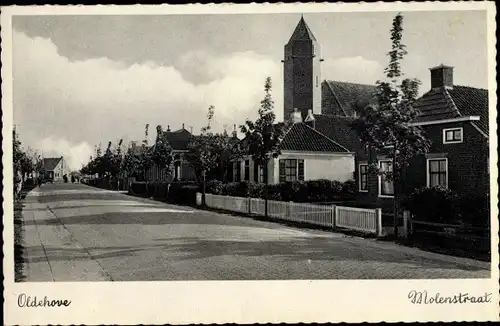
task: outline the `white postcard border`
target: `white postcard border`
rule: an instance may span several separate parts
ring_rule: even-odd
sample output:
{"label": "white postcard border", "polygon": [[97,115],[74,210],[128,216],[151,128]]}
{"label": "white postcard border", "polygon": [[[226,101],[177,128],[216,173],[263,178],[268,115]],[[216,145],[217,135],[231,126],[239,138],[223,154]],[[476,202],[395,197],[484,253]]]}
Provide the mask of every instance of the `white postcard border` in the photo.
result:
{"label": "white postcard border", "polygon": [[[11,15],[86,14],[204,14],[301,12],[398,11],[475,10],[488,10],[488,53],[490,108],[490,130],[496,131],[496,114],[495,3],[477,2],[438,3],[434,2],[410,3],[317,4],[241,5],[133,6],[54,6],[4,7],[1,15],[2,35],[2,74],[3,140],[4,188],[3,192],[4,224],[4,307],[6,324],[177,324],[200,323],[329,322],[464,321],[478,321],[499,320],[498,266],[498,219],[492,218],[492,265],[491,279],[419,280],[341,280],[265,281],[181,281],[159,282],[78,282],[44,283],[14,283],[13,258],[12,148],[12,54],[11,50],[12,40]],[[460,292],[479,296],[491,292],[491,302],[487,304],[432,304],[424,305],[412,304],[408,298],[410,290],[426,291],[430,294],[453,295]],[[22,293],[40,298],[71,300],[70,306],[61,308],[20,308],[17,303],[18,296]],[[490,137],[491,194],[491,216],[498,216],[497,159],[497,137]]]}

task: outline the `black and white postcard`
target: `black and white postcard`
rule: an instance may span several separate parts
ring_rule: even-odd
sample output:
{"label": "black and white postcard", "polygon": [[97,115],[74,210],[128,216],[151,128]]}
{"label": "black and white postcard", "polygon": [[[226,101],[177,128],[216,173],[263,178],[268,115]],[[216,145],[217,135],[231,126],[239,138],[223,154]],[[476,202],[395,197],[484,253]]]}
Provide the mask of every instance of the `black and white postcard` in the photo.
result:
{"label": "black and white postcard", "polygon": [[5,324],[158,324],[364,322],[499,321],[497,142],[495,3],[485,2],[445,2],[321,4],[252,4],[93,6],[14,6],[2,8],[3,215]]}

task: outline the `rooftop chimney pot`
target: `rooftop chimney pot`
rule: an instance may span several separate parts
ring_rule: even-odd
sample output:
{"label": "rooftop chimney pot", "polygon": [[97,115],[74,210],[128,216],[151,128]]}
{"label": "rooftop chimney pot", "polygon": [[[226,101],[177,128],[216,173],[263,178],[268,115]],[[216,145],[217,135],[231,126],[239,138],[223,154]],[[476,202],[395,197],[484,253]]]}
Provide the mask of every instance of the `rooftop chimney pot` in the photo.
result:
{"label": "rooftop chimney pot", "polygon": [[453,69],[454,67],[441,64],[441,65],[431,68],[430,67],[431,77],[431,89],[442,88],[453,88]]}

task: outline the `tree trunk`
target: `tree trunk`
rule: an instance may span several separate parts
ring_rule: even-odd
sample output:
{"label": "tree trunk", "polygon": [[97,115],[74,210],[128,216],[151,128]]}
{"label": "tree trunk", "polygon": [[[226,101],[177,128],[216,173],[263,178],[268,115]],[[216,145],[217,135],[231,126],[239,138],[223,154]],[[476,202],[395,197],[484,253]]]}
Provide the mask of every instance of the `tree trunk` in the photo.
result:
{"label": "tree trunk", "polygon": [[204,169],[202,172],[202,206],[203,208],[206,204],[206,173]]}
{"label": "tree trunk", "polygon": [[394,151],[393,165],[392,170],[393,168],[393,188],[394,192],[393,197],[393,211],[394,219],[393,217],[394,225],[394,238],[397,239],[398,237],[398,225],[399,221],[398,216],[398,207],[397,202],[398,198],[399,178],[398,179],[397,174],[396,167],[396,154]]}
{"label": "tree trunk", "polygon": [[263,170],[264,184],[265,184],[264,188],[264,192],[265,210],[265,215],[264,215],[267,219],[268,215],[268,186],[269,182],[268,177],[268,161],[265,161],[263,165]]}

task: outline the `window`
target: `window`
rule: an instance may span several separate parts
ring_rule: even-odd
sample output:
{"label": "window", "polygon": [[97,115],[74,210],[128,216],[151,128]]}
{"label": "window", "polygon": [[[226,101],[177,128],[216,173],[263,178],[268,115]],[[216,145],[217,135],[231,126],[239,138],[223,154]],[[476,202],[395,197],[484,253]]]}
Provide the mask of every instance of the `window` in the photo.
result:
{"label": "window", "polygon": [[[387,180],[387,176],[385,175],[380,175],[379,178],[379,196],[393,196],[394,194],[394,185],[392,179],[391,181]],[[380,161],[380,169],[385,172],[392,172],[392,162],[390,161]]]}
{"label": "window", "polygon": [[279,162],[279,172],[280,176],[279,178],[280,182],[304,180],[304,160],[290,159],[280,159]]}
{"label": "window", "polygon": [[368,191],[368,184],[367,186],[368,180],[368,164],[359,164],[359,191],[364,192]]}
{"label": "window", "polygon": [[244,163],[244,180],[246,181],[250,181],[250,160],[245,160]]}
{"label": "window", "polygon": [[463,140],[463,128],[459,127],[461,128],[456,128],[444,129],[443,132],[443,142],[444,144],[457,143],[461,143]]}
{"label": "window", "polygon": [[256,163],[254,163],[253,174],[253,176],[254,182],[259,183],[263,183],[264,181],[264,171],[263,166]]}
{"label": "window", "polygon": [[447,182],[447,170],[448,166],[446,157],[439,159],[427,159],[427,187],[433,187],[440,186],[446,188],[448,187]]}
{"label": "window", "polygon": [[241,180],[241,162],[238,161],[235,163],[236,167],[236,173],[235,180],[236,182],[240,182]]}
{"label": "window", "polygon": [[233,162],[229,162],[227,166],[227,181],[232,182],[234,179],[234,166]]}
{"label": "window", "polygon": [[319,76],[316,76],[316,87],[320,86],[319,85]]}

